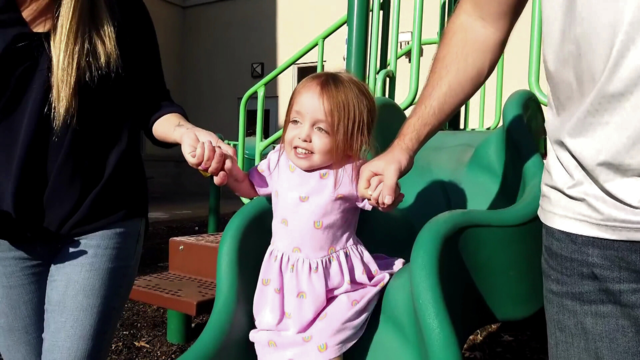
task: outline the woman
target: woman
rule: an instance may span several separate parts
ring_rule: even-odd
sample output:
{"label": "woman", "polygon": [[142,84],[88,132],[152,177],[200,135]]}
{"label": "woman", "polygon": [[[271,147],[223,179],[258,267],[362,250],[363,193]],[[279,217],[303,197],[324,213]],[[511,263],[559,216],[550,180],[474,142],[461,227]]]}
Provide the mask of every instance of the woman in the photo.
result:
{"label": "woman", "polygon": [[218,175],[223,159],[222,153],[214,151],[216,145],[235,156],[235,152],[212,133],[191,125],[180,107],[173,102],[165,85],[154,27],[143,0],[0,0],[0,354],[7,360],[60,359],[104,359],[136,274],[148,210],[146,180],[140,151],[143,131],[154,144],[167,147],[180,144],[186,161],[193,167]]}

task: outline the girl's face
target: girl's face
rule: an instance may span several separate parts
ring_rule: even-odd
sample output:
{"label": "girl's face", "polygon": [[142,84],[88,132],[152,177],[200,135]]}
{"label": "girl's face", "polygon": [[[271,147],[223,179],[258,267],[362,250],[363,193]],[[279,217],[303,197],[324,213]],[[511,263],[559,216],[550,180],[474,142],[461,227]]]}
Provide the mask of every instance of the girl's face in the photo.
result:
{"label": "girl's face", "polygon": [[323,103],[323,98],[316,84],[309,84],[297,94],[292,109],[284,141],[285,152],[295,166],[305,171],[310,171],[327,167],[333,163],[331,129],[326,110]]}

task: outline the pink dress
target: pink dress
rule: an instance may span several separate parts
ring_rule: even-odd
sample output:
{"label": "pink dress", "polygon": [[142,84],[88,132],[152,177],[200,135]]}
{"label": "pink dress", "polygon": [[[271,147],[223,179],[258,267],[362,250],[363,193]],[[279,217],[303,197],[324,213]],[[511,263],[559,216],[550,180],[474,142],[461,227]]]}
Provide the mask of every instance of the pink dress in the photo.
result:
{"label": "pink dress", "polygon": [[271,195],[273,209],[272,240],[264,259],[254,300],[254,313],[256,328],[250,332],[250,340],[254,342],[259,359],[332,359],[342,354],[357,341],[362,334],[381,291],[392,275],[404,265],[404,260],[369,254],[356,235],[356,230],[360,209],[371,210],[369,202],[358,198],[355,182],[352,177],[355,165],[351,164],[337,170],[321,170],[309,172],[296,168],[278,146],[256,167],[250,170],[249,176],[260,196]]}

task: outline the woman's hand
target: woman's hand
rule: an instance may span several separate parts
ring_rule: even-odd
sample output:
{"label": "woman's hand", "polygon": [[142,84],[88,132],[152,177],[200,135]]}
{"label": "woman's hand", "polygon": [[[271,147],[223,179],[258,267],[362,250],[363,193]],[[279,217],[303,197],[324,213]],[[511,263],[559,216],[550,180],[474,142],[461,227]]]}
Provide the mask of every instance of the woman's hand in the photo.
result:
{"label": "woman's hand", "polygon": [[197,169],[215,176],[223,169],[224,163],[227,155],[236,159],[236,153],[235,149],[222,141],[215,134],[211,132],[194,126],[193,128],[183,131],[179,141],[184,156],[189,165]]}
{"label": "woman's hand", "polygon": [[230,156],[236,159],[236,153],[235,149],[222,141],[212,132],[200,128],[190,123],[182,116],[178,114],[168,114],[159,119],[154,125],[152,130],[155,138],[163,142],[175,144],[180,144],[183,155],[188,164],[194,168],[214,176],[214,182],[218,185],[223,186],[226,182],[226,173],[219,177],[221,171],[224,171],[225,154]]}

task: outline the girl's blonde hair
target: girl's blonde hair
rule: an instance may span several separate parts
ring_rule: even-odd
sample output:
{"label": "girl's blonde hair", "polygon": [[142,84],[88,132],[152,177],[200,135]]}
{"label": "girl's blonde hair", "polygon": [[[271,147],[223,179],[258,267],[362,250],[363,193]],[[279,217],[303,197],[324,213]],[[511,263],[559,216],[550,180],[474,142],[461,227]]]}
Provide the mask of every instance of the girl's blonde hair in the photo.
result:
{"label": "girl's blonde hair", "polygon": [[321,72],[309,76],[300,82],[293,92],[287,108],[281,143],[284,144],[286,134],[291,118],[291,114],[297,95],[305,88],[312,85],[317,86],[322,97],[330,125],[330,130],[334,163],[347,159],[355,161],[363,160],[371,146],[373,128],[377,115],[375,100],[366,84],[346,72]]}
{"label": "girl's blonde hair", "polygon": [[119,64],[119,56],[117,47],[115,30],[106,0],[56,0],[56,9],[52,31],[51,44],[52,66],[51,82],[52,90],[51,96],[54,127],[57,131],[66,122],[74,122],[78,104],[78,89],[81,82],[95,80],[100,73],[115,72]]}

